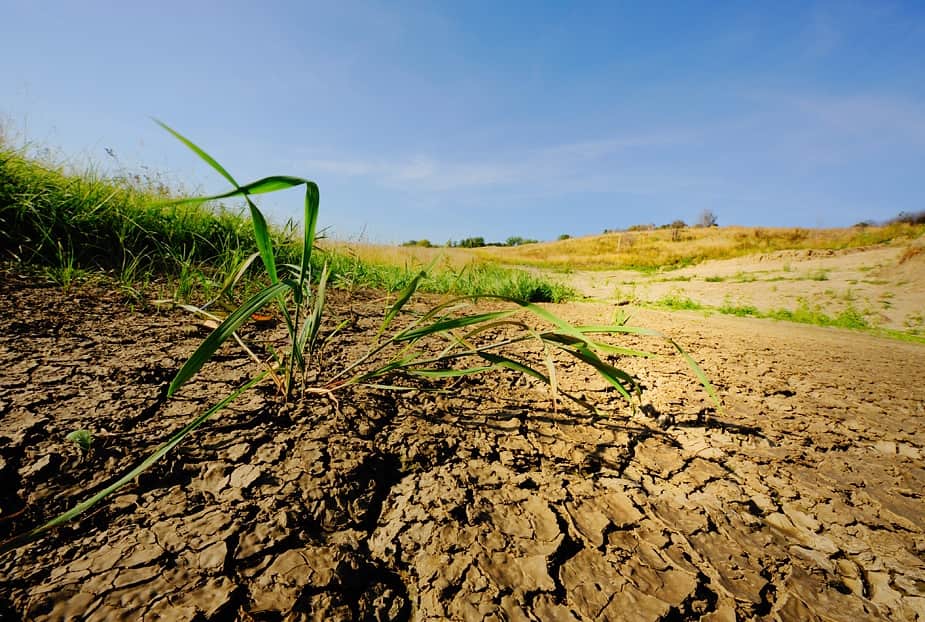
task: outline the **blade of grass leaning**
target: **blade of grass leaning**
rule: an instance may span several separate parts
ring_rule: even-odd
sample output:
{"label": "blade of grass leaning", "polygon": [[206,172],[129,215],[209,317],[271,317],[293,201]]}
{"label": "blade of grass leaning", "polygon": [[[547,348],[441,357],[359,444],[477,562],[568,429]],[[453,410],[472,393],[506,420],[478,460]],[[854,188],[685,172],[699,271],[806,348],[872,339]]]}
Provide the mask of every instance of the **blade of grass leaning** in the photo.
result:
{"label": "blade of grass leaning", "polygon": [[[272,367],[266,362],[261,360],[245,343],[235,331],[232,336],[245,353],[260,367],[265,367],[266,371],[278,388],[284,389],[284,382]],[[200,316],[218,325],[222,322],[224,318],[199,307],[193,305],[183,304],[176,304],[176,306],[196,315]]]}
{"label": "blade of grass leaning", "polygon": [[451,378],[472,375],[494,370],[500,367],[496,365],[490,365],[488,366],[483,366],[467,368],[439,370],[440,369],[412,368],[402,368],[402,371],[409,374],[429,378]]}
{"label": "blade of grass leaning", "polygon": [[196,429],[215,414],[227,406],[243,393],[257,384],[265,377],[267,373],[261,373],[240,387],[216,404],[198,416],[176,433],[147,458],[130,471],[114,482],[88,499],[79,503],[69,510],[62,513],[35,529],[0,544],[0,555],[38,538],[48,531],[72,520],[96,505],[110,495],[132,481],[147,470]]}
{"label": "blade of grass leaning", "polygon": [[[446,363],[468,357],[477,356],[484,352],[490,352],[493,350],[530,340],[531,336],[522,335],[518,337],[484,345],[477,347],[470,346],[464,343],[460,344],[467,349],[459,351],[444,353],[440,353],[434,356],[423,358],[419,356],[405,356],[401,358],[411,361],[414,365],[421,366],[440,363]],[[408,346],[401,352],[406,355],[415,342],[410,342]]]}
{"label": "blade of grass leaning", "polygon": [[421,270],[401,292],[395,302],[390,308],[386,314],[381,326],[378,334],[382,335],[387,328],[416,291],[420,283],[433,268],[440,256],[439,255],[432,260],[428,266]]}
{"label": "blade of grass leaning", "polygon": [[549,344],[544,342],[540,336],[536,335],[543,347],[544,362],[546,366],[549,380],[549,384],[552,395],[552,403],[554,414],[558,409],[558,378],[554,359]]}
{"label": "blade of grass leaning", "polygon": [[487,321],[508,317],[514,313],[514,310],[508,310],[463,316],[435,322],[435,323],[407,330],[400,333],[392,339],[397,342],[416,339],[430,335],[443,332],[454,329],[481,323]]}
{"label": "blade of grass leaning", "polygon": [[171,383],[168,390],[168,397],[173,396],[177,390],[198,372],[217,350],[249,317],[275,298],[294,286],[291,281],[281,281],[265,288],[256,294],[228,316],[202,343],[181,368]]}
{"label": "blade of grass leaning", "polygon": [[620,325],[612,325],[610,326],[580,326],[575,328],[583,333],[624,333],[659,337],[671,344],[682,357],[700,382],[719,410],[723,413],[723,408],[719,397],[704,371],[690,355],[674,340],[657,330],[645,328]]}
{"label": "blade of grass leaning", "polygon": [[556,388],[554,395],[563,395],[570,400],[592,413],[597,414],[597,409],[591,404],[582,399],[577,397],[566,391],[559,390],[555,378],[554,367],[550,376],[548,377],[530,367],[511,358],[496,354],[488,353],[479,353],[488,360],[496,362],[500,367],[504,367],[536,378],[553,388],[555,382]]}
{"label": "blade of grass leaning", "polygon": [[711,397],[720,413],[724,412],[723,406],[717,393],[703,370],[690,354],[685,351],[679,344],[672,339],[667,338],[669,342],[673,345],[685,360],[708,394]]}
{"label": "blade of grass leaning", "polygon": [[603,378],[620,393],[620,395],[630,403],[634,402],[632,396],[627,388],[621,380],[628,381],[631,389],[637,389],[633,392],[638,392],[638,386],[628,374],[601,360],[588,349],[568,347],[557,344],[560,349],[568,353],[589,365],[597,371],[599,375]]}
{"label": "blade of grass leaning", "polygon": [[602,342],[586,339],[578,339],[571,335],[564,335],[560,333],[552,332],[545,332],[539,336],[548,341],[552,341],[566,345],[590,345],[593,349],[611,354],[626,356],[646,358],[652,358],[657,356],[656,354],[644,351],[616,346]]}
{"label": "blade of grass leaning", "polygon": [[320,202],[320,195],[318,187],[315,183],[306,181],[306,185],[304,205],[304,227],[303,245],[300,264],[299,283],[300,291],[310,271],[310,261],[314,243]]}
{"label": "blade of grass leaning", "polygon": [[260,256],[259,252],[253,253],[241,262],[235,271],[226,278],[220,290],[214,298],[201,307],[204,310],[219,300],[228,295],[243,276],[256,258]]}
{"label": "blade of grass leaning", "polygon": [[263,178],[241,186],[234,184],[234,189],[218,194],[176,198],[152,203],[158,207],[167,207],[188,204],[195,205],[235,197],[270,193],[295,187],[305,184],[315,184],[305,179],[292,176],[272,176]]}
{"label": "blade of grass leaning", "polygon": [[585,325],[573,327],[579,332],[583,334],[598,333],[619,333],[632,334],[665,338],[664,334],[657,330],[641,327],[630,326],[622,324],[614,324],[610,325]]}
{"label": "blade of grass leaning", "polygon": [[410,391],[443,394],[450,394],[451,391],[444,389],[438,389],[426,387],[414,386],[407,386],[372,383],[364,383],[363,386],[369,388],[385,390],[404,391]]}
{"label": "blade of grass leaning", "polygon": [[549,378],[536,370],[524,364],[509,357],[489,352],[480,352],[479,356],[498,366],[510,369],[533,377],[541,381],[546,384],[550,383]]}
{"label": "blade of grass leaning", "polygon": [[245,196],[250,211],[252,225],[258,250],[271,283],[275,284],[279,280],[274,253],[267,223],[262,213],[252,201],[246,193]]}
{"label": "blade of grass leaning", "polygon": [[[519,329],[523,331],[528,331],[527,326],[520,321],[516,320],[487,321],[459,338],[452,332],[450,342],[437,356],[437,358],[442,358],[451,354],[458,345],[471,350],[475,350],[467,343],[472,337],[490,330],[499,328],[505,326],[511,326]],[[502,344],[507,345],[515,342],[506,339]]]}
{"label": "blade of grass leaning", "polygon": [[[461,352],[449,354],[448,349],[441,353],[434,362],[475,355],[491,362],[497,367],[507,368],[522,373],[533,376],[545,383],[550,384],[549,379],[530,367],[509,357],[498,354],[490,351],[518,341],[509,339],[477,347],[468,341],[471,336],[485,330],[505,324],[516,324],[516,322],[508,320],[500,320],[498,321],[486,321],[484,326],[476,329],[461,337],[451,330],[445,331],[441,334],[449,337],[452,341],[467,349]],[[539,337],[524,327],[525,331],[532,334],[522,336],[520,340],[524,341]]]}
{"label": "blade of grass leaning", "polygon": [[300,330],[299,339],[300,349],[303,353],[307,352],[310,354],[314,351],[318,333],[322,321],[325,302],[326,287],[329,276],[329,266],[326,262],[323,267],[321,276],[319,280],[314,297],[312,311],[306,319]]}
{"label": "blade of grass leaning", "polygon": [[230,174],[212,157],[194,143],[165,123],[155,118],[155,122],[179,140],[208,164],[234,186],[237,188],[238,184]]}

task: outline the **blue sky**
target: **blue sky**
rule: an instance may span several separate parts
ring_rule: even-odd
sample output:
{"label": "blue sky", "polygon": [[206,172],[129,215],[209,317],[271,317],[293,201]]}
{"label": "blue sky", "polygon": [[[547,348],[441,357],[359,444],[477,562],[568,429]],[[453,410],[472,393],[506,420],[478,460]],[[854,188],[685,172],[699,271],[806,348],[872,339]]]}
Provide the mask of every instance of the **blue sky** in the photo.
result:
{"label": "blue sky", "polygon": [[[322,222],[338,237],[386,242],[425,238],[438,242],[470,236],[552,238],[562,233],[580,235],[647,222],[694,221],[704,208],[717,213],[720,225],[839,226],[925,209],[925,2],[801,2],[445,2],[125,2],[5,0],[0,25],[0,112],[9,133],[56,151],[71,162],[157,171],[194,189],[221,191],[224,183],[149,120],[159,117],[204,146],[241,181],[277,173],[313,178],[321,187]],[[266,200],[263,205],[277,223],[299,215],[300,197],[294,194]]]}

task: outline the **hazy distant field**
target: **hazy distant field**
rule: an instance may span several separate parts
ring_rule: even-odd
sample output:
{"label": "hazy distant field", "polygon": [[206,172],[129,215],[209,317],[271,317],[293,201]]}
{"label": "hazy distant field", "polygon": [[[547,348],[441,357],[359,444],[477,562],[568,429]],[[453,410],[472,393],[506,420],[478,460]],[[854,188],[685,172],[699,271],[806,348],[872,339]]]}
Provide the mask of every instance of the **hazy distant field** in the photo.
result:
{"label": "hazy distant field", "polygon": [[438,266],[459,270],[468,265],[491,263],[526,268],[545,278],[558,279],[584,298],[610,302],[768,318],[860,329],[887,329],[915,337],[925,333],[925,225],[894,224],[886,226],[818,230],[750,228],[737,227],[623,232],[512,247],[456,248],[422,248],[328,242],[329,247],[371,263],[408,266],[423,265],[439,257]]}

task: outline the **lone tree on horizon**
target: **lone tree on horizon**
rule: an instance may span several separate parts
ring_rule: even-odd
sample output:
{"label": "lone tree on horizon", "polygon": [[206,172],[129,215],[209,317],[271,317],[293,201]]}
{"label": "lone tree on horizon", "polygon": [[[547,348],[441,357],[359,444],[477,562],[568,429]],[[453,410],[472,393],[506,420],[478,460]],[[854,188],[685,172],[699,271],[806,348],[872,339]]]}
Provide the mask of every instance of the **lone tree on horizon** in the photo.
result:
{"label": "lone tree on horizon", "polygon": [[709,227],[718,226],[718,219],[716,215],[713,211],[709,209],[704,209],[701,213],[698,220],[698,225],[702,227]]}

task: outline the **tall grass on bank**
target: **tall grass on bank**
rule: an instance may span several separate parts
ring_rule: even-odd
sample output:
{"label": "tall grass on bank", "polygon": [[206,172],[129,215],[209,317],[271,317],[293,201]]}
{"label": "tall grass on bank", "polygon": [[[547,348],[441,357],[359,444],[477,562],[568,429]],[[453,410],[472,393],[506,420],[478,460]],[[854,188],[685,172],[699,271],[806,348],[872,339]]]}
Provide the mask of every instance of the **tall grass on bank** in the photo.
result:
{"label": "tall grass on bank", "polygon": [[[64,167],[30,158],[13,149],[0,145],[0,253],[3,259],[30,265],[60,266],[64,258],[83,269],[153,271],[178,274],[185,266],[207,265],[220,267],[256,250],[249,223],[239,211],[188,206],[153,207],[155,203],[172,197],[169,189],[143,180],[109,179],[94,171],[68,172]],[[280,244],[281,251],[286,252],[286,244]]]}
{"label": "tall grass on bank", "polygon": [[[0,260],[42,269],[65,287],[94,270],[115,274],[124,287],[133,289],[156,278],[166,279],[174,297],[184,301],[211,298],[245,258],[258,251],[250,220],[244,216],[244,208],[230,209],[220,203],[163,205],[164,201],[177,198],[171,189],[156,181],[139,177],[111,179],[93,171],[73,172],[53,163],[25,156],[22,152],[0,143]],[[572,291],[560,284],[515,270],[469,260],[467,264],[442,265],[436,270],[424,290],[437,293],[501,295],[536,302],[558,302],[574,296]],[[371,261],[343,252],[335,246],[324,250],[334,285],[401,291],[414,277],[420,267],[406,260],[390,263]],[[302,239],[291,225],[284,228],[269,226],[267,231],[281,263],[294,263],[301,254]],[[314,256],[315,268],[320,268],[323,257]]]}

